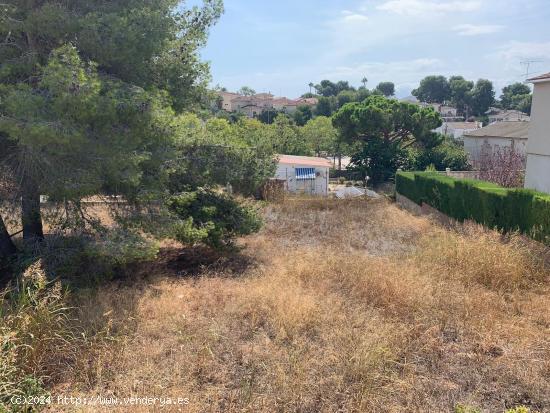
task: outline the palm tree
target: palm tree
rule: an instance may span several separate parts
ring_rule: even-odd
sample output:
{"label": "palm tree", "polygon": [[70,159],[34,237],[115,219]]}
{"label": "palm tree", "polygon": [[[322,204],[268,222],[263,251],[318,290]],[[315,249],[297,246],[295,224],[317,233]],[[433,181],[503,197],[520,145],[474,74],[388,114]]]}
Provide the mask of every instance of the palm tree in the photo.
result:
{"label": "palm tree", "polygon": [[312,93],[312,89],[314,86],[315,85],[311,82],[310,81],[309,86],[308,84],[310,90],[309,91],[310,95]]}
{"label": "palm tree", "polygon": [[366,77],[362,77],[364,78],[360,81],[362,82],[364,87],[366,88],[366,83],[367,85],[368,79]]}

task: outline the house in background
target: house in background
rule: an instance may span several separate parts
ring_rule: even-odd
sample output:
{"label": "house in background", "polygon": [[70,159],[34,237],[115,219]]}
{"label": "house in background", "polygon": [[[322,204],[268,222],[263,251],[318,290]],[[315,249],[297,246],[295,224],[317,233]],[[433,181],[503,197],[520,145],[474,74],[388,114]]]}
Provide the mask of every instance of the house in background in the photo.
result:
{"label": "house in background", "polygon": [[490,124],[495,122],[512,121],[530,121],[530,116],[520,111],[516,110],[505,110],[492,107],[486,112]]}
{"label": "house in background", "polygon": [[217,92],[221,99],[221,109],[230,112],[237,112],[245,114],[248,118],[254,118],[258,116],[264,111],[272,109],[290,114],[294,113],[298,106],[315,106],[319,101],[315,98],[299,98],[294,100],[283,97],[275,97],[269,93],[260,93],[250,96],[246,96],[235,93],[227,92]]}
{"label": "house in background", "polygon": [[449,136],[455,139],[461,139],[464,135],[468,133],[482,128],[482,122],[475,121],[473,122],[444,122],[439,128],[435,129],[435,133],[436,132]]}
{"label": "house in background", "polygon": [[273,101],[273,109],[277,110],[278,111],[283,111],[286,113],[291,114],[295,112],[298,106],[298,104],[296,101],[289,99],[285,97],[278,97],[280,98],[275,98]]}
{"label": "house in background", "polygon": [[450,121],[457,119],[459,119],[463,120],[464,118],[458,116],[457,109],[451,106],[442,104],[434,103],[427,105],[433,107],[436,112],[440,114],[440,115],[444,121],[448,119]]}
{"label": "house in background", "polygon": [[324,158],[303,156],[283,155],[279,155],[275,178],[285,182],[285,190],[291,193],[298,194],[304,194],[328,196],[329,170],[332,165],[331,161]]}
{"label": "house in background", "polygon": [[233,111],[233,107],[232,100],[240,96],[239,94],[235,93],[228,92],[222,91],[223,92],[218,92],[218,94],[222,99],[221,105],[221,109],[225,110],[226,111],[231,112]]}
{"label": "house in background", "polygon": [[497,122],[482,128],[465,133],[463,137],[465,151],[468,153],[470,161],[474,169],[479,169],[484,157],[489,156],[499,148],[512,148],[519,154],[525,156],[527,151],[528,132],[529,128],[529,122],[523,121],[514,121],[512,122]]}
{"label": "house in background", "polygon": [[527,164],[525,182],[525,187],[538,190],[543,192],[550,193],[550,73],[528,79],[534,85],[533,98],[529,136],[527,147]]}

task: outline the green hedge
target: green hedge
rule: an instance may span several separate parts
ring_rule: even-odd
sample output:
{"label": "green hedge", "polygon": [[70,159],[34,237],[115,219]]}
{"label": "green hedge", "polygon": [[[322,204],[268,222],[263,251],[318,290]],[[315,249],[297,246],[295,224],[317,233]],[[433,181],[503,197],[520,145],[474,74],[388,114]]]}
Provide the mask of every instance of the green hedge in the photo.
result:
{"label": "green hedge", "polygon": [[396,176],[396,192],[419,204],[425,203],[437,209],[447,215],[460,221],[468,219],[508,232],[518,230],[531,236],[535,239],[550,244],[550,195],[524,189],[508,189],[488,182],[453,178],[432,172],[398,172]]}

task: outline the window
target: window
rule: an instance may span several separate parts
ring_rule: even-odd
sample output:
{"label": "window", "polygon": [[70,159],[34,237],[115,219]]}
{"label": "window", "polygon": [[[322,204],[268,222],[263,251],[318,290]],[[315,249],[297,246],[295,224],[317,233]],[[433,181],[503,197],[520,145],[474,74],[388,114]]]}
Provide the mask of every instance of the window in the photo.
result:
{"label": "window", "polygon": [[316,168],[296,168],[296,179],[299,180],[314,180],[316,176],[315,169]]}

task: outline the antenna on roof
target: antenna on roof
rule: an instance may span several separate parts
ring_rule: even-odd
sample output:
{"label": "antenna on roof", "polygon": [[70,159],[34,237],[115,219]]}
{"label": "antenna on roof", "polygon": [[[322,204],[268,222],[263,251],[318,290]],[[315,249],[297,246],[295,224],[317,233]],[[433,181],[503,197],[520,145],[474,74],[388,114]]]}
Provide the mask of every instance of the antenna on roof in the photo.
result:
{"label": "antenna on roof", "polygon": [[529,71],[531,64],[536,63],[541,63],[545,61],[541,59],[528,59],[520,62],[520,63],[522,66],[526,66],[526,71],[525,76],[526,80],[529,76]]}

